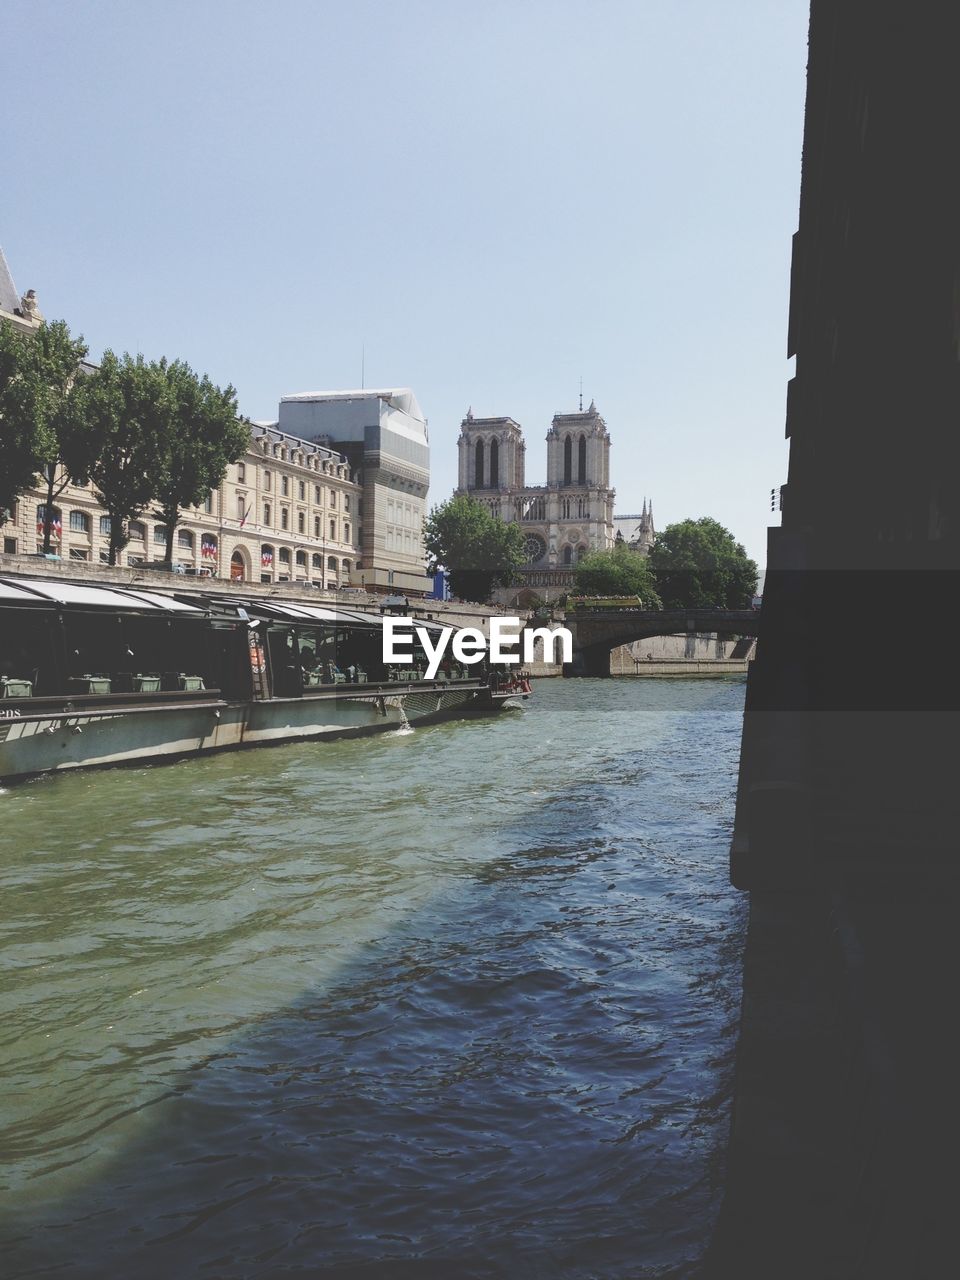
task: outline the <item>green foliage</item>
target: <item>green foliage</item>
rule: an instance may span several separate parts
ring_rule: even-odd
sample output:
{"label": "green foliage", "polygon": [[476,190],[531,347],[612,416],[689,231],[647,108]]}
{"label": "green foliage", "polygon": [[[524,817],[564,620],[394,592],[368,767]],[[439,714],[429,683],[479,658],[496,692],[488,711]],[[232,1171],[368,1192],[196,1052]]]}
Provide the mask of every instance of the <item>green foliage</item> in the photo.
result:
{"label": "green foliage", "polygon": [[162,454],[155,488],[156,513],[162,520],[166,530],[165,565],[172,569],[174,536],[182,508],[199,504],[211,490],[220,485],[228,464],[241,458],[250,443],[250,423],[238,415],[235,389],[231,386],[222,389],[214,385],[205,374],[201,379],[185,362],[161,360],[157,367],[167,385],[163,402]]}
{"label": "green foliage", "polygon": [[756,563],[747,557],[744,547],[736,542],[732,534],[712,518],[704,517],[697,520],[687,519],[668,526],[656,538],[649,556],[649,562],[665,609],[679,609],[691,607],[713,607],[736,609],[747,607],[755,590],[758,572]]}
{"label": "green foliage", "polygon": [[[61,321],[42,325],[35,333],[22,333],[9,324],[0,324],[0,506],[0,510],[11,507],[16,498],[35,483],[38,473],[45,471],[48,494],[47,511],[53,499],[66,485],[68,476],[61,474],[55,491],[55,478],[62,460],[64,440],[72,422],[71,402],[79,364],[88,351],[82,338],[73,339],[66,324]],[[49,550],[49,521],[44,536],[44,550]]]}
{"label": "green foliage", "polygon": [[453,594],[462,599],[481,602],[488,600],[495,584],[510,585],[526,559],[521,531],[517,525],[506,523],[490,513],[486,506],[469,496],[458,496],[432,509],[424,527],[424,543],[430,559],[430,572],[442,567],[447,570]]}
{"label": "green foliage", "polygon": [[591,552],[584,556],[576,566],[575,577],[576,589],[579,594],[601,596],[638,595],[644,608],[660,608],[660,599],[646,557],[624,545],[620,544],[609,550]]}
{"label": "green foliage", "polygon": [[63,458],[73,478],[81,483],[92,480],[97,501],[107,510],[111,523],[109,563],[115,566],[118,554],[127,543],[126,521],[141,514],[158,489],[166,459],[164,433],[170,418],[169,393],[164,369],[157,363],[147,363],[141,355],[118,357],[108,349],[98,369],[78,382],[72,405],[72,427]]}

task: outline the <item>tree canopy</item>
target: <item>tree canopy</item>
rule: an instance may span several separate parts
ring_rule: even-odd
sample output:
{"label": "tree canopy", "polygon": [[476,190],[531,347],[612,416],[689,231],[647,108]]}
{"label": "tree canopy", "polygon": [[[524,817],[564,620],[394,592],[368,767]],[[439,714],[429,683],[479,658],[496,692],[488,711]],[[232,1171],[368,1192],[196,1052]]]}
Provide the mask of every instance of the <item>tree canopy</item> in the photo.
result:
{"label": "tree canopy", "polygon": [[649,564],[665,609],[715,607],[735,610],[748,606],[756,587],[758,571],[756,563],[748,557],[744,548],[727,529],[709,516],[698,519],[687,519],[668,526],[657,536],[649,555]]}
{"label": "tree canopy", "polygon": [[[53,490],[71,420],[70,405],[79,365],[88,350],[82,338],[73,339],[65,322],[43,323],[34,334],[21,333],[10,324],[0,324],[0,512],[11,507],[18,496],[35,483],[39,472],[44,472],[48,494],[48,516],[54,496],[65,486],[66,476],[59,476],[60,490]],[[44,534],[44,549],[49,550],[50,522],[48,518]]]}
{"label": "tree canopy", "polygon": [[118,357],[108,349],[97,369],[79,381],[72,402],[75,428],[71,433],[64,461],[77,483],[93,482],[96,499],[107,510],[110,521],[109,563],[115,566],[118,554],[128,542],[127,521],[141,514],[156,493],[166,460],[164,433],[170,418],[169,391],[164,373],[159,364],[146,362],[142,355]]}
{"label": "tree canopy", "polygon": [[575,567],[575,582],[577,592],[584,595],[638,595],[644,607],[656,609],[660,607],[660,599],[646,557],[624,545],[620,544],[609,550],[595,551],[584,556]]}
{"label": "tree canopy", "polygon": [[235,389],[231,386],[222,389],[214,385],[206,375],[199,377],[186,363],[160,361],[156,367],[166,386],[163,407],[162,445],[155,487],[156,514],[162,519],[166,532],[165,565],[172,569],[174,535],[184,507],[198,505],[212,489],[220,485],[228,464],[241,458],[249,445],[250,423],[238,415]]}
{"label": "tree canopy", "polygon": [[447,569],[452,593],[462,599],[480,602],[488,601],[495,584],[510,585],[526,559],[521,530],[517,525],[505,522],[491,514],[486,506],[470,496],[457,496],[432,509],[424,527],[424,543],[429,556],[431,573],[439,568]]}

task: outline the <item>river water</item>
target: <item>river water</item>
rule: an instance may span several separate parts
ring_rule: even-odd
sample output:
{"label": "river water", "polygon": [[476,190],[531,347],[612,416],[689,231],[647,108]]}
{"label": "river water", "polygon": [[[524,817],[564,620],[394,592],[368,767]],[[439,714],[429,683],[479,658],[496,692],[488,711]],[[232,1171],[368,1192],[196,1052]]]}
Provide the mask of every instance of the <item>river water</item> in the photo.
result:
{"label": "river water", "polygon": [[179,764],[46,778],[0,793],[0,1263],[3,1276],[172,1277],[564,1278],[694,1276],[720,1202],[746,909],[726,877],[744,686],[740,680],[539,681],[525,710],[364,740],[265,749]]}

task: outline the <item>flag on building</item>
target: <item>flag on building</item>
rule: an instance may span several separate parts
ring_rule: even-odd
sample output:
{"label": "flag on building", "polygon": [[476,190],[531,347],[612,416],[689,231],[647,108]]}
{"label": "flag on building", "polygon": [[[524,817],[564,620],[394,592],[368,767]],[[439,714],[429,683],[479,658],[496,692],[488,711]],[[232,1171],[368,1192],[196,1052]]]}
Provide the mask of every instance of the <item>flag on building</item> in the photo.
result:
{"label": "flag on building", "polygon": [[[50,521],[51,537],[60,541],[62,534],[62,523],[61,514],[58,509],[53,508],[53,513]],[[37,536],[41,538],[44,534],[44,530],[46,522],[46,507],[41,505],[37,509]]]}

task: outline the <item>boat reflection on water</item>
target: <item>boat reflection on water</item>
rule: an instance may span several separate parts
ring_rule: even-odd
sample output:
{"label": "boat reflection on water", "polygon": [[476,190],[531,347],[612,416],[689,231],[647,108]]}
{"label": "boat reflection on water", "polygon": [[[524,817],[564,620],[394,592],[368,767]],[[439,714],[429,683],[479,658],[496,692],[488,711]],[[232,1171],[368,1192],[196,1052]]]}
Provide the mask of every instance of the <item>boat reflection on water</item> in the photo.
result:
{"label": "boat reflection on water", "polygon": [[[0,780],[6,781],[50,771],[192,755],[220,750],[332,736],[357,736],[410,725],[492,712],[530,696],[530,681],[524,674],[501,676],[483,661],[470,666],[446,661],[433,679],[426,680],[427,656],[415,635],[411,665],[389,666],[383,662],[383,628],[380,616],[355,609],[235,596],[169,594],[154,590],[87,585],[71,581],[0,578]],[[417,626],[440,632],[439,624],[417,619]]]}

